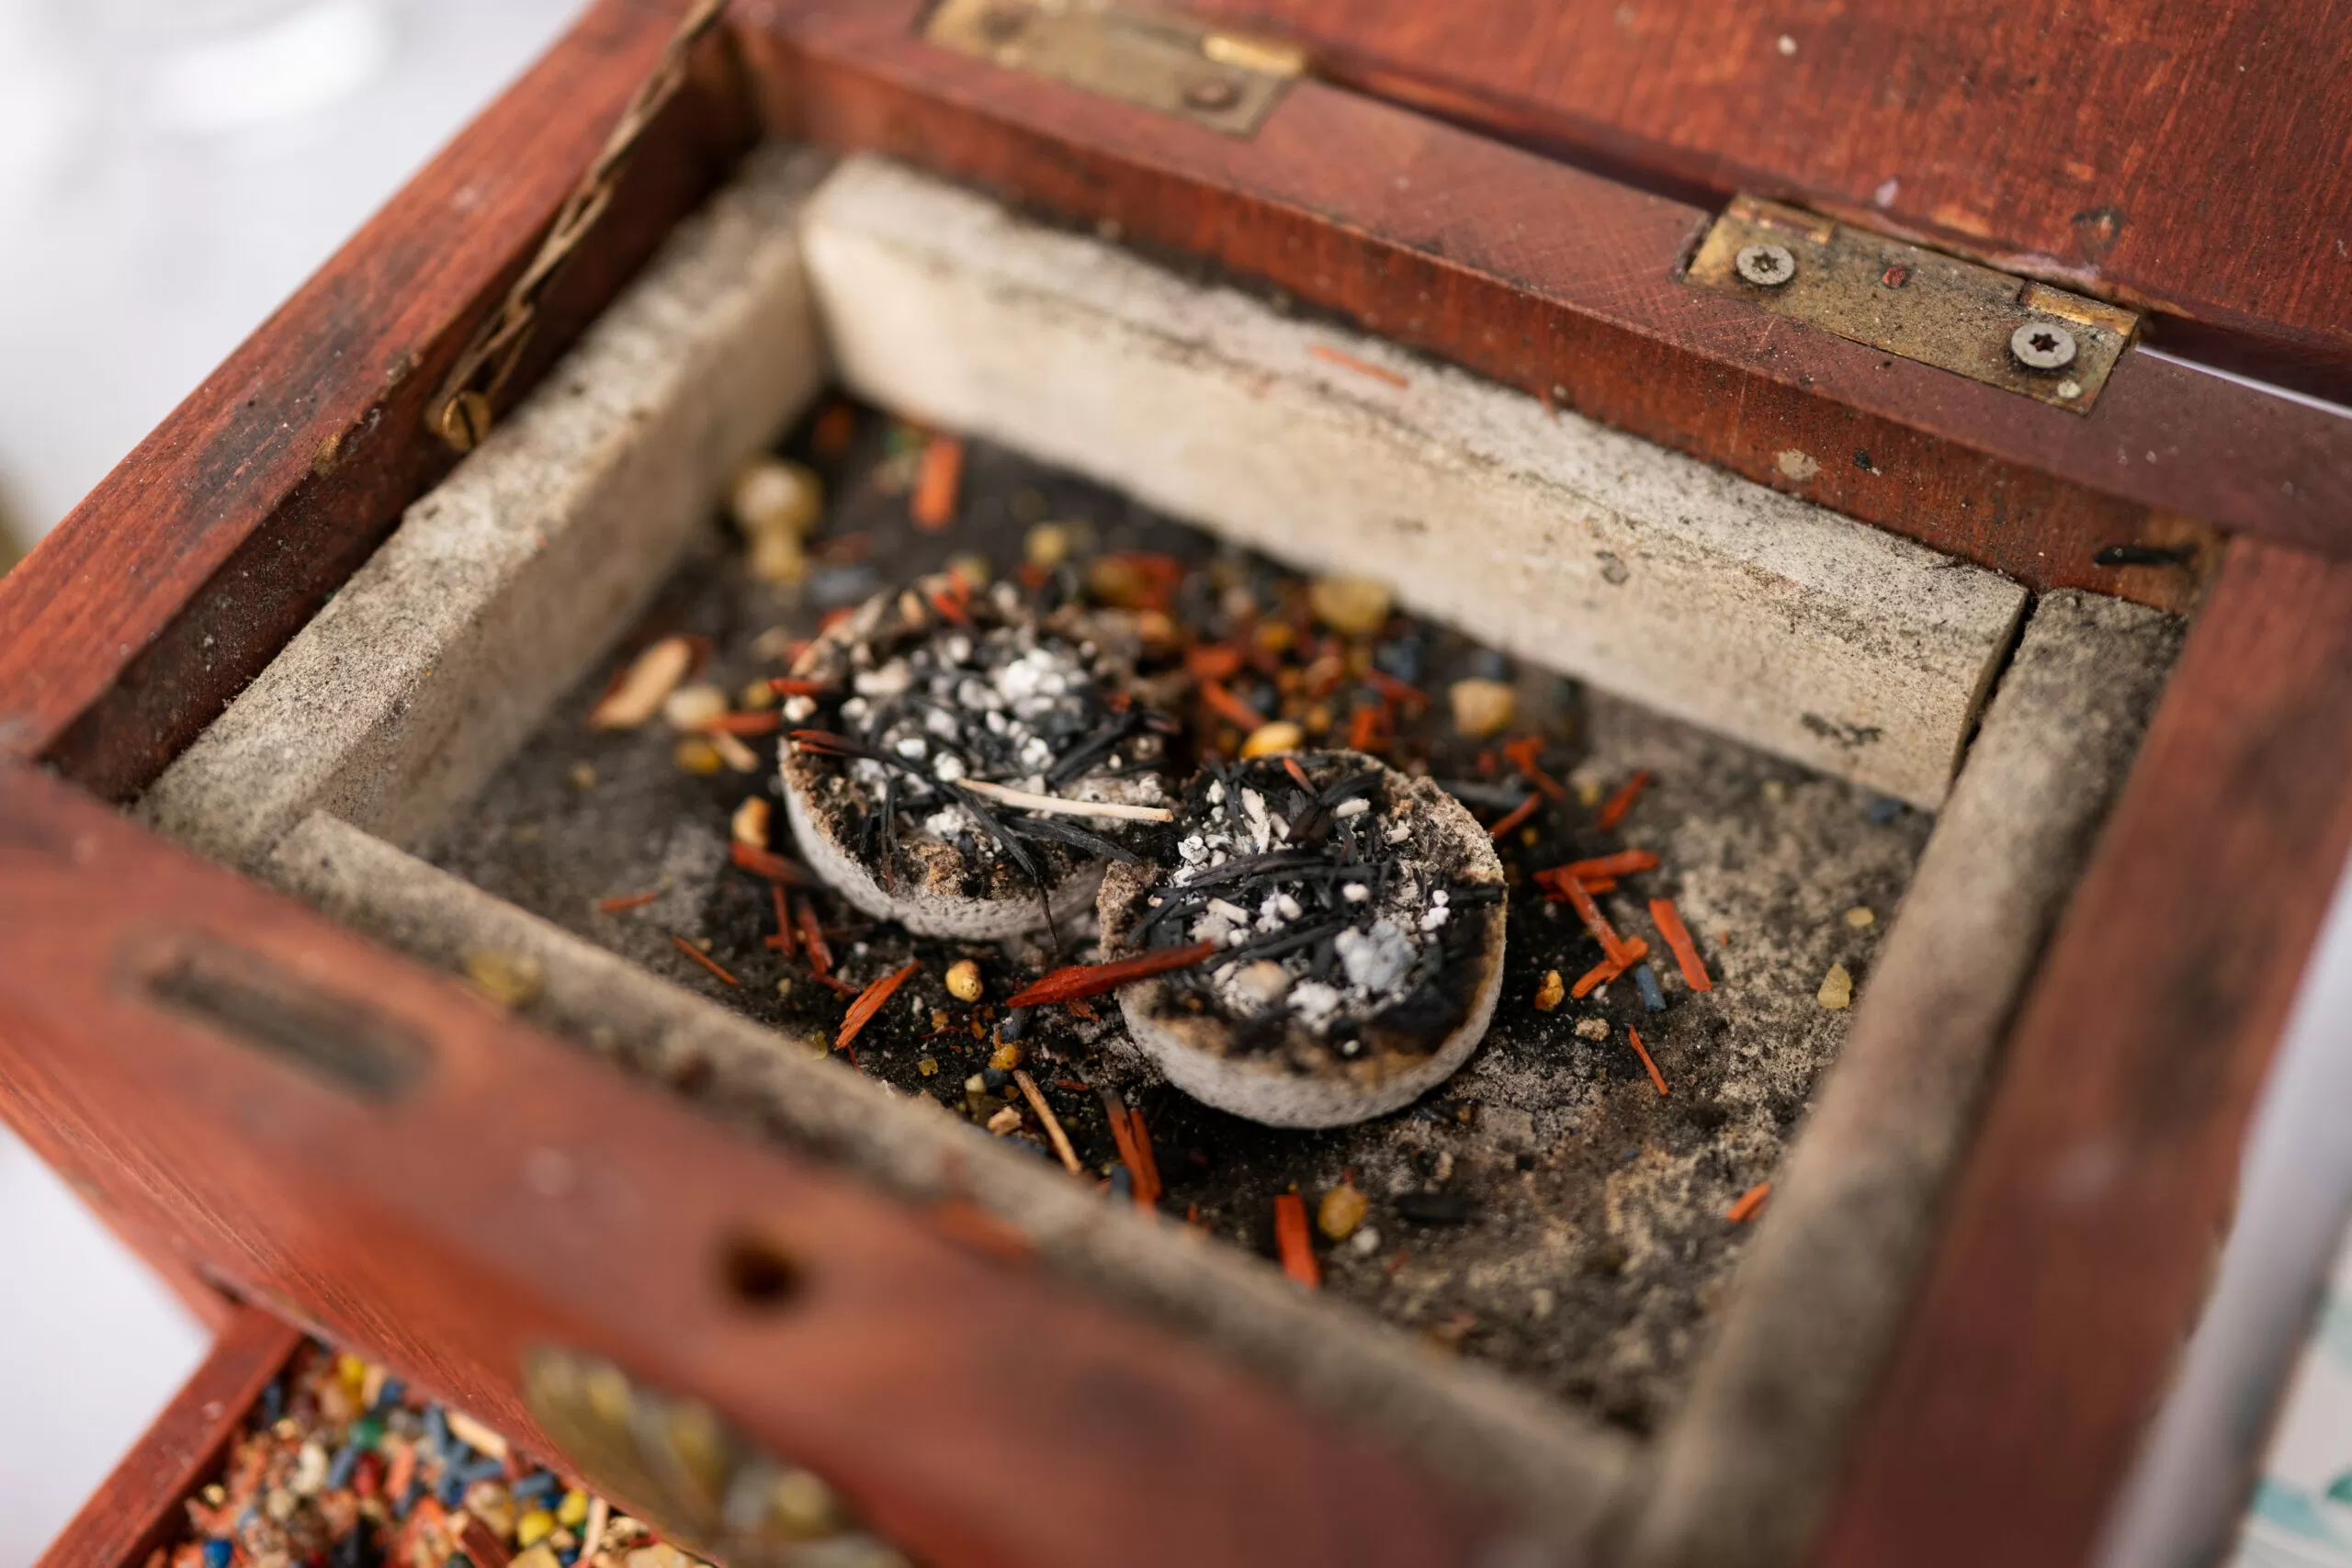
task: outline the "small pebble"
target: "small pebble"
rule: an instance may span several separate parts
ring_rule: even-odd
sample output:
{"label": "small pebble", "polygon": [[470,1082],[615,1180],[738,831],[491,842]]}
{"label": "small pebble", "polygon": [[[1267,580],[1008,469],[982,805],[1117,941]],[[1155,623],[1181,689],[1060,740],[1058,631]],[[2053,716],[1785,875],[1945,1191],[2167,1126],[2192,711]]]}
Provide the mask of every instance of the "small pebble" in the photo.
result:
{"label": "small pebble", "polygon": [[1560,972],[1555,969],[1545,971],[1533,999],[1533,1004],[1537,1010],[1548,1012],[1557,1007],[1566,995],[1566,985]]}
{"label": "small pebble", "polygon": [[1606,1020],[1596,1017],[1585,1017],[1577,1021],[1574,1032],[1580,1038],[1591,1041],[1603,1041],[1609,1037],[1609,1025]]}
{"label": "small pebble", "polygon": [[731,818],[730,829],[733,840],[764,850],[769,846],[771,807],[767,799],[754,795],[742,801]]}
{"label": "small pebble", "polygon": [[747,465],[738,475],[729,498],[734,520],[747,539],[756,541],[778,536],[797,539],[808,534],[822,507],[822,482],[813,471],[800,465],[775,458],[763,458]]}
{"label": "small pebble", "polygon": [[583,793],[594,790],[599,782],[597,772],[592,763],[583,761],[571,763],[568,775],[571,784],[575,789]]}
{"label": "small pebble", "polygon": [[1343,575],[1316,578],[1309,586],[1309,605],[1317,618],[1330,629],[1344,636],[1370,636],[1384,626],[1392,610],[1393,599],[1388,585],[1368,578]]}
{"label": "small pebble", "polygon": [[1832,965],[1820,984],[1815,998],[1823,1009],[1839,1010],[1849,1008],[1853,994],[1853,981],[1849,971],[1842,963]]}
{"label": "small pebble", "polygon": [[946,570],[961,579],[967,587],[976,592],[988,586],[993,578],[992,569],[987,558],[975,553],[962,553],[950,558],[945,564]]}
{"label": "small pebble", "polygon": [[919,1059],[917,1068],[920,1075],[925,1077],[935,1077],[939,1070],[939,1065],[935,1057],[925,1056]]}
{"label": "small pebble", "polygon": [[1634,973],[1635,981],[1645,1009],[1653,1013],[1666,1010],[1667,1003],[1658,980],[1650,964],[1645,964],[1636,966]]}
{"label": "small pebble", "polygon": [[1009,1041],[1021,1039],[1025,1032],[1034,1011],[1034,1008],[1012,1008],[1007,1011],[997,1031],[1000,1039]]}
{"label": "small pebble", "polygon": [[991,1055],[989,1066],[999,1074],[1010,1074],[1021,1066],[1024,1058],[1024,1048],[1020,1043],[1010,1042],[1001,1044]]}
{"label": "small pebble", "polygon": [[1857,930],[1868,928],[1875,923],[1876,917],[1873,910],[1866,906],[1858,906],[1848,910],[1843,918],[1849,926]]}
{"label": "small pebble", "polygon": [[1875,825],[1887,825],[1901,817],[1907,808],[1901,800],[1889,796],[1881,796],[1872,800],[1867,809],[1866,815],[1869,821]]}
{"label": "small pebble", "polygon": [[544,980],[543,967],[536,957],[492,949],[478,949],[465,953],[463,963],[469,979],[479,992],[501,1007],[514,1008],[526,1005],[538,996]]}
{"label": "small pebble", "polygon": [[718,773],[727,765],[719,750],[708,737],[690,736],[679,741],[673,751],[674,763],[683,771],[699,776],[710,776]]}
{"label": "small pebble", "polygon": [[554,1531],[557,1522],[554,1515],[543,1509],[533,1509],[521,1515],[515,1522],[514,1534],[516,1545],[527,1548],[544,1540]]}
{"label": "small pebble", "polygon": [[1378,1251],[1382,1237],[1376,1227],[1365,1226],[1357,1231],[1349,1244],[1351,1251],[1361,1257],[1368,1257]]}
{"label": "small pebble", "polygon": [[871,596],[880,585],[879,577],[872,568],[862,563],[842,566],[821,568],[808,574],[807,588],[808,601],[818,609],[830,609],[858,604]]}
{"label": "small pebble", "polygon": [[1068,559],[1071,552],[1072,540],[1070,531],[1061,524],[1041,523],[1028,529],[1024,541],[1024,558],[1027,563],[1043,570],[1052,570]]}
{"label": "small pebble", "polygon": [[993,1134],[1003,1136],[1018,1131],[1022,1123],[1021,1112],[1016,1109],[1008,1105],[996,1111],[986,1123],[987,1129]]}
{"label": "small pebble", "polygon": [[983,994],[984,987],[980,968],[974,960],[965,959],[951,965],[944,977],[945,989],[956,999],[967,1003],[978,1002]]}
{"label": "small pebble", "polygon": [[1344,1240],[1356,1231],[1368,1210],[1368,1200],[1363,1192],[1351,1183],[1344,1183],[1327,1191],[1321,1199],[1317,1212],[1317,1224],[1326,1236],[1334,1241]]}
{"label": "small pebble", "polygon": [[664,719],[673,729],[696,731],[729,712],[729,701],[723,689],[714,684],[700,683],[678,687],[664,701],[662,711]]}
{"label": "small pebble", "polygon": [[1479,647],[1469,655],[1469,668],[1474,677],[1508,682],[1512,672],[1510,660],[1498,650],[1490,648]]}
{"label": "small pebble", "polygon": [[762,536],[752,542],[747,554],[747,567],[756,580],[778,586],[789,587],[803,583],[808,573],[808,558],[801,539],[794,535],[778,533]]}
{"label": "small pebble", "polygon": [[1247,737],[1239,754],[1246,759],[1274,755],[1299,750],[1305,743],[1304,731],[1298,724],[1287,721],[1274,721],[1261,727]]}
{"label": "small pebble", "polygon": [[1470,739],[1487,739],[1510,727],[1516,717],[1516,693],[1512,686],[1501,681],[1474,677],[1453,682],[1448,693],[1454,727],[1459,733]]}

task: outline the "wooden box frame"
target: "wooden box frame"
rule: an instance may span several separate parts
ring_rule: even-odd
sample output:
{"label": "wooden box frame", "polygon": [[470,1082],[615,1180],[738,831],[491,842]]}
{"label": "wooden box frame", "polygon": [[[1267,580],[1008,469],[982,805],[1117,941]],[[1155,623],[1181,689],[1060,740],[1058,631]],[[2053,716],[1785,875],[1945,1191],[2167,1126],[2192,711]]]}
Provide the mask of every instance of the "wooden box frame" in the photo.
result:
{"label": "wooden box frame", "polygon": [[[378,1352],[470,1407],[529,1430],[513,1390],[515,1347],[536,1335],[585,1341],[684,1390],[722,1392],[747,1429],[789,1451],[820,1449],[900,1538],[944,1563],[1153,1561],[1475,1561],[1487,1527],[1434,1483],[1201,1354],[975,1256],[949,1216],[904,1211],[786,1152],[724,1140],[522,1025],[488,1020],[447,982],[154,840],[107,808],[144,786],[314,611],[452,458],[424,429],[424,404],[669,35],[677,6],[607,0],[453,145],[131,456],[0,589],[0,1073],[12,1122],[150,1257]],[[2045,587],[2166,592],[2088,564],[2096,545],[2155,535],[2177,510],[2231,535],[2133,773],[2021,1008],[1933,1258],[1818,1555],[1837,1563],[2080,1561],[2200,1299],[2249,1109],[2352,833],[2352,515],[2344,422],[2154,359],[2120,369],[2096,423],[2060,425],[1818,334],[1726,333],[1739,308],[1671,284],[1695,212],[1321,83],[1299,83],[1260,138],[1243,143],[922,47],[911,0],[856,8],[748,5],[654,130],[591,247],[558,284],[516,386],[527,387],[750,142],[757,126],[900,156],[1272,283],[1389,335],[1770,482],[1776,450],[1866,450],[1926,477],[1901,502],[1838,473],[1815,499]],[[291,1066],[232,1051],[144,1004],[120,983],[122,943],[171,919],[230,929],[289,966],[429,1019],[459,1088],[415,1108],[366,1114]],[[743,1191],[783,1205],[884,1294],[962,1306],[910,1327],[874,1312],[761,1324],[721,1299],[707,1259],[741,1222]],[[1498,232],[1449,232],[1442,254],[1379,183],[1325,152],[1366,144],[1522,208],[1575,209],[1579,226],[1539,256]],[[540,1207],[515,1152],[598,1134],[663,1201],[663,1213],[591,1213],[517,1247]],[[1009,1386],[990,1366],[1014,1324],[1048,1318],[1087,1352]],[[1147,1434],[1102,1416],[1100,1378],[1140,1378],[1161,1403]],[[919,1431],[858,1432],[842,1407],[883,1391],[925,1416]],[[2160,482],[2113,456],[2188,439],[2211,461]],[[1954,524],[1989,489],[2039,520],[2030,530]],[[1012,1508],[1002,1499],[1050,1473],[1056,1507]],[[751,1358],[787,1370],[746,1384]],[[367,1215],[365,1249],[336,1220]]]}

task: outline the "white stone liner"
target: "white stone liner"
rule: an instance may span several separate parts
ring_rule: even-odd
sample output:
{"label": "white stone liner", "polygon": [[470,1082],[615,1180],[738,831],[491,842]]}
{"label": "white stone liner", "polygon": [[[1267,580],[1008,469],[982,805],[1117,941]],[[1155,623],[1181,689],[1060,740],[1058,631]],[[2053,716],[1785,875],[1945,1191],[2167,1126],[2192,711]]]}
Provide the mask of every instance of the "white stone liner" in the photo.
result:
{"label": "white stone liner", "polygon": [[[1787,499],[1354,336],[1287,321],[1230,293],[1193,288],[1107,248],[1022,223],[974,197],[871,162],[832,174],[806,228],[820,296],[812,303],[797,238],[822,160],[770,147],[687,225],[497,434],[409,513],[390,541],[155,785],[139,809],[153,825],[439,967],[488,945],[541,958],[544,1020],[658,1077],[692,1057],[732,1111],[897,1192],[966,1196],[1030,1235],[1047,1268],[1216,1347],[1314,1406],[1349,1417],[1465,1491],[1495,1499],[1572,1557],[1630,1544],[1641,1561],[1779,1564],[1833,1474],[1848,1416],[1895,1323],[1991,1047],[2120,779],[2173,648],[2164,616],[2074,594],[2043,605],[1888,940],[1849,1046],[1776,1198],[1681,1417],[1645,1448],[1477,1364],[1432,1358],[1344,1303],[1304,1298],[1263,1266],[1112,1206],[956,1120],[821,1060],[823,1044],[767,1031],[402,852],[429,840],[631,624],[735,463],[790,423],[829,375],[822,323],[869,390],[1125,484],[1212,527],[1289,555],[1394,576],[1414,604],[1442,610],[1484,593],[1472,630],[1736,735],[1917,798],[1938,799],[2023,602],[2011,585]],[[1911,758],[1912,787],[1808,741],[1804,713],[1882,728],[1871,759]],[[1836,1385],[1780,1431],[1750,1430],[1747,1401],[1791,1378]],[[1401,393],[1310,355],[1317,343],[1407,377]],[[1174,309],[1192,338],[1104,313],[1118,300]]]}
{"label": "white stone liner", "polygon": [[1701,463],[1360,334],[1286,316],[1239,291],[1191,283],[1102,242],[1025,220],[987,199],[876,158],[846,162],[813,199],[803,225],[808,268],[844,381],[881,405],[995,439],[1091,476],[1308,570],[1347,570],[1389,581],[1406,604],[1466,628],[1490,644],[1766,750],[1932,809],[1943,798],[1988,682],[2009,645],[2027,597],[2016,583]]}

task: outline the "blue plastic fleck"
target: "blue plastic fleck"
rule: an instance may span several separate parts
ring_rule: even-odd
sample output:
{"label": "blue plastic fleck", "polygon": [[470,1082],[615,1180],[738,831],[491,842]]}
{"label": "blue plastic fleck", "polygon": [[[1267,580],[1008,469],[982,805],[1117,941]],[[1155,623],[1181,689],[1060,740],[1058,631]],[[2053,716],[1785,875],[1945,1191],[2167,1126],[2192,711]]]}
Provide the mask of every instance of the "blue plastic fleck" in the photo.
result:
{"label": "blue plastic fleck", "polygon": [[263,1391],[260,1403],[261,1420],[264,1426],[274,1426],[283,1416],[285,1390],[281,1382],[272,1381]]}
{"label": "blue plastic fleck", "polygon": [[427,1408],[424,1418],[425,1435],[429,1443],[445,1455],[450,1452],[451,1439],[445,1412],[437,1404]]}
{"label": "blue plastic fleck", "polygon": [[1131,1199],[1133,1194],[1133,1179],[1127,1167],[1124,1163],[1114,1167],[1110,1179],[1110,1190],[1113,1196],[1123,1201]]}
{"label": "blue plastic fleck", "polygon": [[517,1499],[534,1499],[552,1492],[560,1485],[560,1479],[551,1472],[542,1469],[528,1475],[514,1483],[510,1493]]}
{"label": "blue plastic fleck", "polygon": [[1649,964],[1643,964],[1635,967],[1634,976],[1645,1010],[1654,1012],[1666,1010],[1667,1002],[1657,976]]}
{"label": "blue plastic fleck", "polygon": [[203,1555],[206,1568],[229,1568],[233,1553],[233,1544],[232,1540],[222,1538],[212,1538],[203,1542]]}
{"label": "blue plastic fleck", "polygon": [[379,1396],[371,1409],[371,1413],[380,1415],[398,1405],[405,1396],[405,1384],[399,1379],[387,1377],[381,1385]]}
{"label": "blue plastic fleck", "polygon": [[1893,796],[1878,796],[1870,803],[1866,814],[1869,821],[1875,825],[1885,825],[1894,821],[1905,812],[1906,807],[1904,802]]}
{"label": "blue plastic fleck", "polygon": [[340,1490],[348,1487],[362,1450],[355,1444],[347,1442],[334,1454],[328,1472],[327,1483],[330,1488]]}

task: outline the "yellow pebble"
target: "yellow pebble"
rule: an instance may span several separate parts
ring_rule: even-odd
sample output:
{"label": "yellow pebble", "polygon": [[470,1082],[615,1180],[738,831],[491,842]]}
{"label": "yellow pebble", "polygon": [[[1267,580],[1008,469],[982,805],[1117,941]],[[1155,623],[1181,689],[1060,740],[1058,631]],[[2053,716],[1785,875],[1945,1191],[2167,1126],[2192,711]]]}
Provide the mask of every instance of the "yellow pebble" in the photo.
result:
{"label": "yellow pebble", "polygon": [[742,801],[733,815],[730,825],[732,837],[735,841],[761,849],[769,847],[771,804],[763,797],[755,795]]}
{"label": "yellow pebble", "polygon": [[1020,1066],[1024,1058],[1022,1045],[1016,1042],[1007,1042],[999,1045],[990,1056],[989,1066],[1000,1071],[1010,1072]]}
{"label": "yellow pebble", "polygon": [[1874,924],[1876,918],[1873,910],[1866,906],[1858,906],[1848,910],[1844,918],[1849,926],[1857,929],[1867,928]]}
{"label": "yellow pebble", "polygon": [[693,736],[681,740],[674,750],[673,756],[677,766],[687,773],[700,776],[716,775],[726,764],[718,750],[707,737]]}
{"label": "yellow pebble", "polygon": [[359,1358],[346,1353],[337,1356],[336,1373],[349,1393],[356,1395],[363,1389],[367,1376],[367,1366]]}
{"label": "yellow pebble", "polygon": [[1545,971],[1533,999],[1533,1005],[1540,1011],[1548,1011],[1557,1007],[1566,995],[1566,986],[1560,972],[1555,969]]}
{"label": "yellow pebble", "polygon": [[699,683],[678,687],[664,700],[662,709],[662,717],[673,728],[690,731],[699,729],[726,715],[729,710],[729,699],[723,689],[714,684]]}
{"label": "yellow pebble", "polygon": [[751,546],[747,563],[752,575],[759,581],[779,586],[794,586],[805,581],[808,569],[808,557],[800,537],[794,535],[779,533],[760,536]]}
{"label": "yellow pebble", "polygon": [[1028,563],[1042,570],[1050,570],[1061,565],[1070,555],[1071,540],[1069,529],[1060,525],[1041,523],[1028,530],[1024,542],[1024,556]]}
{"label": "yellow pebble", "polygon": [[958,1000],[968,1003],[978,1001],[983,994],[983,982],[979,968],[975,961],[966,958],[950,966],[944,977],[944,984],[950,995]]}
{"label": "yellow pebble", "polygon": [[952,556],[945,564],[945,570],[961,579],[967,588],[975,592],[987,587],[992,580],[992,569],[987,558],[973,552]]}
{"label": "yellow pebble", "polygon": [[1274,721],[1262,726],[1251,733],[1243,743],[1240,751],[1241,758],[1250,759],[1275,755],[1298,750],[1304,745],[1305,736],[1300,725],[1286,721]]}
{"label": "yellow pebble", "polygon": [[821,508],[822,484],[817,474],[803,466],[779,459],[764,458],[747,465],[738,475],[730,495],[730,511],[745,537],[756,540],[781,536],[795,540],[809,532]]}
{"label": "yellow pebble", "polygon": [[1371,579],[1352,576],[1333,576],[1316,579],[1309,587],[1309,605],[1318,621],[1344,636],[1371,636],[1385,625],[1392,609],[1392,594],[1385,584]]}
{"label": "yellow pebble", "polygon": [[1449,689],[1449,699],[1455,729],[1469,739],[1487,739],[1509,728],[1516,717],[1516,693],[1510,683],[1479,677],[1454,682]]}
{"label": "yellow pebble", "polygon": [[1345,1183],[1324,1193],[1318,1206],[1317,1224],[1327,1237],[1336,1241],[1345,1239],[1356,1230],[1366,1213],[1368,1203],[1367,1196],[1351,1183]]}
{"label": "yellow pebble", "polygon": [[939,1065],[935,1057],[924,1056],[917,1064],[919,1074],[925,1077],[935,1077],[939,1070]]}
{"label": "yellow pebble", "polygon": [[527,1548],[545,1539],[554,1530],[557,1521],[555,1516],[543,1509],[534,1509],[522,1515],[515,1524],[514,1534],[516,1545]]}
{"label": "yellow pebble", "polygon": [[738,702],[747,711],[759,711],[774,705],[777,700],[777,694],[766,679],[759,679],[749,682],[739,694]]}
{"label": "yellow pebble", "polygon": [[556,1519],[564,1526],[577,1529],[586,1520],[589,1506],[589,1499],[584,1492],[575,1489],[565,1492],[556,1511]]}
{"label": "yellow pebble", "polygon": [[1598,779],[1585,778],[1576,782],[1576,794],[1579,804],[1589,809],[1598,807],[1603,798],[1604,786]]}
{"label": "yellow pebble", "polygon": [[468,977],[478,991],[500,1006],[510,1008],[524,1006],[538,996],[544,977],[540,961],[529,955],[483,948],[467,953],[462,960]]}
{"label": "yellow pebble", "polygon": [[1850,973],[1843,964],[1832,964],[1820,985],[1815,998],[1822,1008],[1833,1010],[1842,1010],[1850,1006],[1853,994],[1853,982]]}

